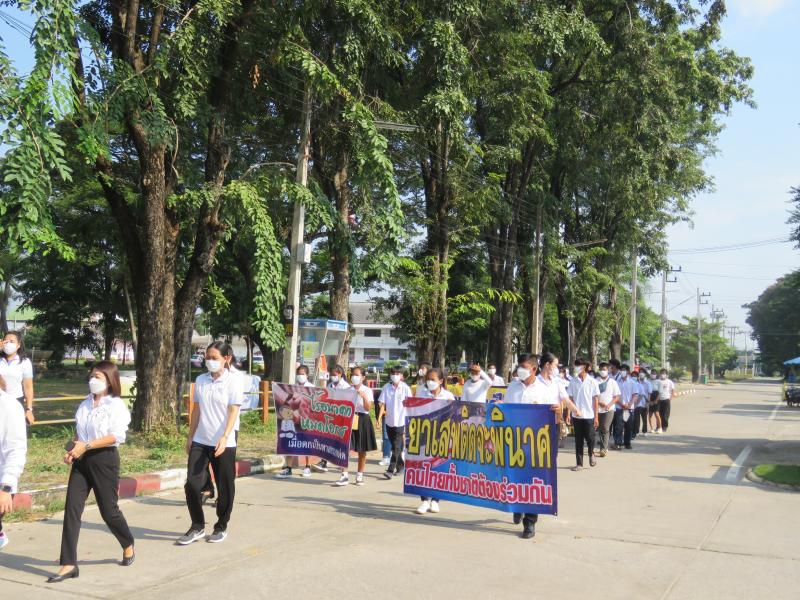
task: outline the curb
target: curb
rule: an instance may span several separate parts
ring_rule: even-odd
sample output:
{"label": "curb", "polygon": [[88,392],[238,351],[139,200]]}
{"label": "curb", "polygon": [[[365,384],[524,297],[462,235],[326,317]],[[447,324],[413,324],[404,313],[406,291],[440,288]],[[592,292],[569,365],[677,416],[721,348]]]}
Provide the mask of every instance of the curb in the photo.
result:
{"label": "curb", "polygon": [[765,486],[790,491],[800,492],[800,486],[789,484],[776,483],[766,480],[755,474],[753,470],[749,469],[745,476],[749,480],[754,483]]}
{"label": "curb", "polygon": [[[178,468],[157,472],[130,476],[120,477],[118,492],[120,500],[183,487],[187,473],[187,468]],[[43,509],[50,503],[56,500],[62,500],[66,499],[67,485],[59,485],[49,488],[20,492],[13,497],[13,512]],[[236,460],[236,478],[260,474],[283,468],[285,461],[283,456],[275,455],[268,455],[262,458]]]}

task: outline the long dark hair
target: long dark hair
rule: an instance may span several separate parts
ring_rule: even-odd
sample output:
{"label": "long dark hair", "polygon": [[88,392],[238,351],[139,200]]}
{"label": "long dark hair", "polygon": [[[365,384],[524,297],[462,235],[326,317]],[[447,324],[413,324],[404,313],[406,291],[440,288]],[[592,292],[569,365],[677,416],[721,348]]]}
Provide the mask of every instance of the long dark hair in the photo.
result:
{"label": "long dark hair", "polygon": [[[21,332],[17,331],[10,331],[5,333],[5,337],[9,335],[13,335],[17,340],[18,345],[17,354],[22,361],[28,357],[24,347],[23,336]],[[0,346],[0,354],[7,358],[6,354]]]}
{"label": "long dark hair", "polygon": [[96,371],[102,373],[106,378],[108,382],[108,388],[109,394],[113,397],[121,397],[121,384],[118,366],[110,361],[100,361],[93,366],[92,371]]}
{"label": "long dark hair", "polygon": [[438,367],[430,367],[426,374],[426,382],[428,376],[433,373],[437,374],[438,379],[440,382],[440,386],[443,390],[447,390],[447,381],[445,377],[442,369]]}
{"label": "long dark hair", "polygon": [[545,352],[540,356],[539,367],[539,371],[542,372],[544,366],[552,362],[558,358],[551,352]]}

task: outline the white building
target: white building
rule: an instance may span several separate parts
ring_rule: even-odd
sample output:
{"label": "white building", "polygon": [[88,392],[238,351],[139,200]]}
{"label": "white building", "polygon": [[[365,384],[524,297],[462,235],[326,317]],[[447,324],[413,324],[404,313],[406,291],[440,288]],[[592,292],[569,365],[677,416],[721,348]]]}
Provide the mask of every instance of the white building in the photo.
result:
{"label": "white building", "polygon": [[352,337],[350,338],[349,357],[350,364],[361,364],[379,360],[387,361],[404,359],[414,362],[415,354],[410,345],[397,339],[393,334],[396,328],[395,324],[383,322],[377,318],[373,311],[373,303],[367,302],[350,302],[350,308]]}

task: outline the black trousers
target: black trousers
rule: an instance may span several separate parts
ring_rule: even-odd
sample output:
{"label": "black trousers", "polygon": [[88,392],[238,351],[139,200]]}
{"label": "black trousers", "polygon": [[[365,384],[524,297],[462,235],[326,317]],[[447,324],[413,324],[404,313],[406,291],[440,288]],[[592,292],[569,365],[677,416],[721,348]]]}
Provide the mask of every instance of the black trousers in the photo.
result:
{"label": "black trousers", "polygon": [[[215,492],[213,478],[212,476],[210,463],[206,470],[207,474],[207,478],[202,490],[203,493],[208,493],[211,498],[213,498]],[[235,441],[238,447],[238,430],[234,430]]]}
{"label": "black trousers", "polygon": [[614,419],[613,423],[615,444],[620,445],[624,444],[625,447],[630,447],[631,443],[632,427],[635,417],[634,411],[630,410],[629,420],[625,421],[623,416],[624,410],[619,408],[614,414]]}
{"label": "black trousers", "polygon": [[392,427],[387,425],[386,428],[388,437],[391,443],[391,451],[390,462],[387,470],[390,472],[398,472],[403,470],[404,466],[403,454],[404,444],[404,427]]}
{"label": "black trousers", "polygon": [[659,400],[659,412],[661,416],[662,424],[662,430],[666,431],[668,427],[669,418],[670,414],[671,400]]}
{"label": "black trousers", "polygon": [[218,458],[214,456],[215,451],[214,447],[193,443],[190,450],[187,468],[187,480],[185,486],[185,496],[192,523],[193,528],[205,528],[205,519],[202,504],[202,492],[208,476],[208,469],[209,463],[213,469],[218,493],[216,506],[217,522],[214,526],[215,530],[225,531],[231,515],[235,493],[235,473],[236,447],[227,448]]}
{"label": "black trousers", "polygon": [[[538,519],[538,514],[523,513],[522,517],[523,529],[528,529],[529,528],[533,530]],[[521,513],[515,513],[515,516],[519,515]]]}
{"label": "black trousers", "polygon": [[594,445],[594,418],[574,418],[573,416],[572,421],[575,437],[576,465],[583,466],[583,458],[584,440],[588,447],[588,454],[591,463],[593,459]]}
{"label": "black trousers", "polygon": [[647,433],[648,426],[647,423],[647,418],[648,412],[647,405],[643,407],[638,407],[635,409],[634,428],[634,436],[639,434],[640,432]]}
{"label": "black trousers", "polygon": [[123,549],[132,545],[134,540],[128,525],[118,505],[118,492],[120,461],[116,446],[87,451],[79,460],[73,462],[68,483],[61,544],[60,565],[77,565],[77,548],[83,511],[90,489],[94,493],[102,518]]}

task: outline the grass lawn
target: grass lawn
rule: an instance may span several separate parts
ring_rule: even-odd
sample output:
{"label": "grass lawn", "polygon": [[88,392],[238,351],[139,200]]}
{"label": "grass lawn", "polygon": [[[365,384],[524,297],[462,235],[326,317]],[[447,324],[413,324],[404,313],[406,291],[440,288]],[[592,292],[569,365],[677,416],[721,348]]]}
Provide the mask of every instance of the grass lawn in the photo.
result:
{"label": "grass lawn", "polygon": [[788,465],[764,464],[757,466],[753,469],[754,473],[763,479],[775,483],[795,485],[800,487],[800,465]]}
{"label": "grass lawn", "polygon": [[[62,462],[65,442],[74,438],[74,425],[33,427],[29,443],[27,461],[20,483],[20,490],[37,489],[67,483],[70,467]],[[184,425],[180,433],[150,435],[128,432],[127,441],[120,447],[121,469],[122,476],[152,472],[186,465],[185,443],[187,431]],[[261,413],[250,412],[242,415],[237,454],[238,458],[257,458],[276,451],[275,419],[274,414],[266,426],[261,423]]]}

